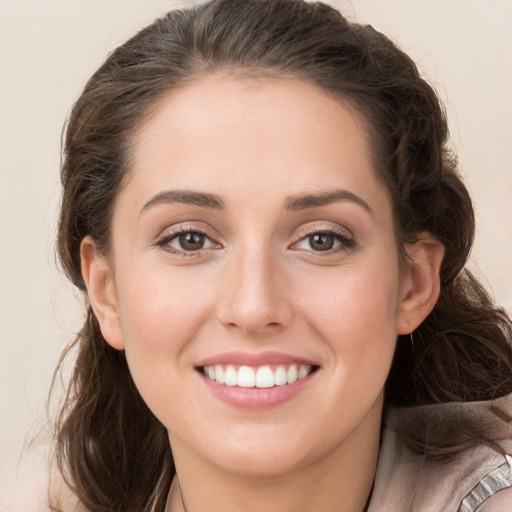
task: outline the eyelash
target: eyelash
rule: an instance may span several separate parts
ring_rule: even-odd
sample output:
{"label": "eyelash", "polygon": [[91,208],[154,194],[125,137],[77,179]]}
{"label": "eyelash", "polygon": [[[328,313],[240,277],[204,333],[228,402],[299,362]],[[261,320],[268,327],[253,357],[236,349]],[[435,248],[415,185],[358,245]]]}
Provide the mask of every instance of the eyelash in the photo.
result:
{"label": "eyelash", "polygon": [[[326,256],[348,251],[356,246],[355,240],[342,231],[331,228],[327,229],[323,228],[315,228],[301,234],[299,239],[291,244],[292,250],[302,250],[292,248],[301,242],[306,240],[310,237],[317,235],[322,235],[333,236],[335,241],[339,242],[339,246],[323,251],[315,251],[311,249],[308,251],[319,256],[325,255]],[[167,234],[157,240],[154,245],[159,247],[168,252],[179,256],[188,257],[200,255],[212,248],[210,247],[193,250],[177,249],[173,248],[168,244],[182,235],[195,234],[202,236],[212,244],[221,247],[213,238],[202,230],[191,227],[181,227],[177,230]]]}
{"label": "eyelash", "polygon": [[201,235],[213,245],[221,245],[214,241],[212,237],[200,229],[184,226],[183,226],[175,231],[168,233],[157,240],[154,245],[159,247],[168,252],[179,256],[188,257],[200,255],[211,248],[209,247],[195,250],[175,249],[169,245],[171,242],[182,235],[193,234]]}
{"label": "eyelash", "polygon": [[[319,256],[329,256],[348,251],[356,247],[356,242],[354,238],[350,236],[344,231],[333,228],[315,227],[300,234],[300,238],[290,246],[292,247],[309,238],[316,235],[323,235],[332,236],[335,240],[339,242],[339,246],[323,251],[314,251],[313,249],[305,250]],[[302,249],[293,249],[297,251]]]}

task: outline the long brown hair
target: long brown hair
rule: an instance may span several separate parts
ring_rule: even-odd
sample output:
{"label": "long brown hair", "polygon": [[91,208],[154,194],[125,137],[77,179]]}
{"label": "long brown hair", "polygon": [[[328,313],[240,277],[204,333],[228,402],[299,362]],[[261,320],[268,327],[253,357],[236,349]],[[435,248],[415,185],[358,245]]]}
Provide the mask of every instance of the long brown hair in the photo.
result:
{"label": "long brown hair", "polygon": [[[405,406],[458,401],[488,400],[507,394],[512,388],[511,322],[503,310],[497,309],[474,277],[464,268],[474,237],[474,216],[470,197],[458,174],[456,158],[448,149],[448,130],[444,111],[432,87],[420,76],[414,62],[391,41],[371,27],[350,23],[328,5],[297,0],[214,0],[191,9],[169,12],[114,51],[89,81],[70,114],[65,135],[62,174],[63,195],[58,238],[60,261],[69,278],[87,297],[80,267],[80,242],[91,235],[100,250],[108,253],[113,202],[130,167],[131,141],[146,116],[164,94],[218,69],[255,75],[289,76],[305,80],[352,104],[360,113],[371,145],[376,172],[389,189],[394,203],[397,243],[401,247],[414,242],[419,232],[428,232],[443,243],[446,251],[441,270],[441,296],[433,311],[410,338],[399,339],[386,390],[386,405]],[[79,354],[56,428],[58,464],[68,484],[88,511],[162,511],[175,469],[165,429],[146,406],[132,381],[123,352],[114,351],[104,340],[90,306],[85,324],[73,344]],[[492,434],[475,425],[465,425],[451,452],[483,440],[493,441]],[[428,443],[409,434],[410,443],[434,455],[441,441],[431,437]]]}

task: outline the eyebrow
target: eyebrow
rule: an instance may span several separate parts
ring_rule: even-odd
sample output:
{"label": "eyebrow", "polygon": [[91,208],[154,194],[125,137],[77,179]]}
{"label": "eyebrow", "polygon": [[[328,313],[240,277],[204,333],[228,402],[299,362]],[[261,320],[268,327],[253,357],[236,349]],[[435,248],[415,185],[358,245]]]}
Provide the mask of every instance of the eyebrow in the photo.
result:
{"label": "eyebrow", "polygon": [[339,190],[331,191],[314,194],[303,195],[291,197],[286,201],[286,209],[295,211],[326,206],[333,203],[343,201],[348,201],[356,204],[360,206],[368,213],[372,216],[375,216],[374,212],[367,202],[355,194],[347,190],[341,189]]}
{"label": "eyebrow", "polygon": [[[370,206],[360,197],[347,190],[341,189],[339,190],[310,194],[294,196],[288,198],[285,203],[285,209],[292,211],[297,211],[325,206],[336,202],[345,201],[352,202],[360,206],[371,215],[374,216],[374,213]],[[150,208],[160,204],[177,203],[193,205],[211,209],[220,210],[225,209],[225,203],[219,195],[188,190],[169,190],[157,194],[146,203],[141,210],[141,214]]]}
{"label": "eyebrow", "polygon": [[219,196],[212,194],[186,190],[172,190],[162,192],[156,195],[147,202],[141,209],[141,214],[152,207],[160,204],[177,203],[193,205],[218,210],[225,208],[224,201]]}

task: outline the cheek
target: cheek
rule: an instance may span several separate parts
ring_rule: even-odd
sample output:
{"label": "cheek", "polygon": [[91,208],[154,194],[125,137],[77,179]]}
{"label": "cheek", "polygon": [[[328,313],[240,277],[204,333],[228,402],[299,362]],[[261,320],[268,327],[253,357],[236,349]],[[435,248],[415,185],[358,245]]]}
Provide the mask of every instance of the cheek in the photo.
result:
{"label": "cheek", "polygon": [[305,298],[301,305],[307,322],[312,330],[319,333],[328,347],[334,365],[345,374],[341,377],[354,383],[362,380],[381,382],[385,381],[397,339],[396,322],[399,302],[398,281],[398,265],[388,261],[387,269],[383,270],[379,264],[364,266],[358,268],[347,266],[331,274],[305,280],[297,294]]}
{"label": "cheek", "polygon": [[181,341],[185,342],[188,338],[193,337],[196,330],[201,324],[201,320],[209,315],[213,301],[213,290],[200,275],[191,275],[187,271],[175,272],[171,267],[162,266],[130,269],[127,279],[118,284],[119,305],[121,326],[128,345],[139,345],[170,350],[179,348]]}
{"label": "cheek", "polygon": [[163,389],[174,390],[182,378],[186,369],[186,351],[211,313],[213,301],[211,288],[207,286],[200,286],[201,279],[192,280],[185,273],[172,272],[167,268],[148,268],[138,270],[133,266],[128,273],[122,274],[129,277],[118,283],[119,308],[121,327],[124,336],[126,357],[133,377],[139,391],[153,411],[159,410],[159,402],[165,399]]}

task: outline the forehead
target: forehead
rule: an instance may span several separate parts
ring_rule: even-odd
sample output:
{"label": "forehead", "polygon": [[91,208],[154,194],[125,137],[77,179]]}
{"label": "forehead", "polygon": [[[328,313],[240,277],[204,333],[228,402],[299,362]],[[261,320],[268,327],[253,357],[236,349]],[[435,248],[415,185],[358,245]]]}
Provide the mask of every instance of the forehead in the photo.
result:
{"label": "forehead", "polygon": [[384,187],[376,177],[366,135],[357,111],[347,103],[333,97],[314,85],[295,79],[264,79],[236,78],[214,73],[183,88],[170,92],[156,104],[136,134],[132,151],[129,182],[136,180],[139,196],[154,193],[161,187],[195,189],[228,195],[243,182],[254,195],[283,191],[290,195],[342,186],[360,194],[385,194]]}

